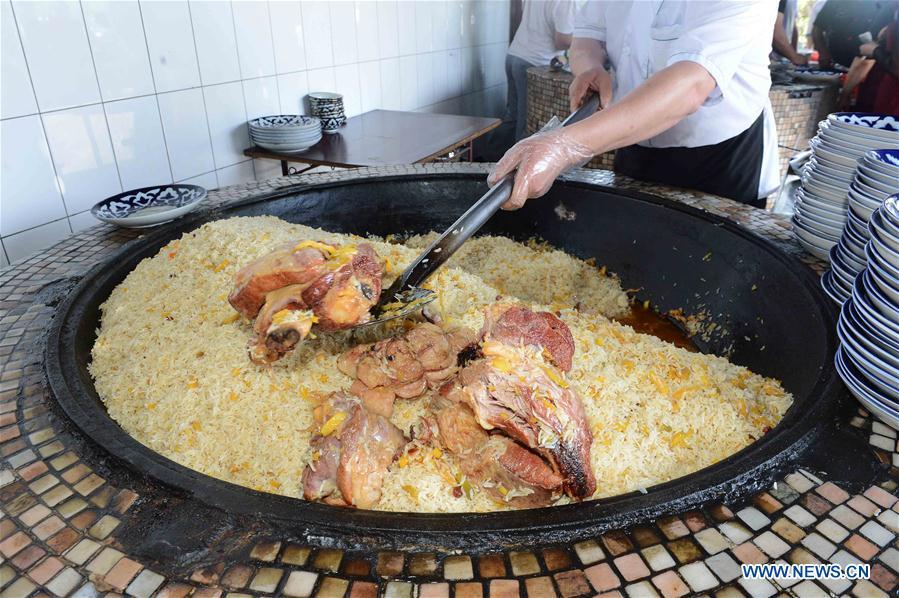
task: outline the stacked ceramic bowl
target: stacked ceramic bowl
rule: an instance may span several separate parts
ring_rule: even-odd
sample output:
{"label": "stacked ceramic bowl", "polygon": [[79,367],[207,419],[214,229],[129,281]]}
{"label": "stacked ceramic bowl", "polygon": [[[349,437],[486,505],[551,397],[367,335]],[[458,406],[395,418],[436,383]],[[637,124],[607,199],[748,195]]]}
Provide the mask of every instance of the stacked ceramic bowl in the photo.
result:
{"label": "stacked ceramic bowl", "polygon": [[899,194],[887,199],[871,216],[869,225],[870,241],[866,246],[868,266],[854,282],[851,297],[842,307],[838,328],[841,344],[835,359],[837,369],[848,388],[857,399],[874,414],[894,428],[899,428]]}
{"label": "stacked ceramic bowl", "polygon": [[804,169],[797,197],[793,225],[799,243],[812,254],[824,260],[830,260],[830,250],[838,243],[849,218],[848,209],[853,198],[860,202],[882,201],[890,190],[871,183],[871,176],[866,172],[856,172],[859,161],[871,150],[888,149],[899,150],[899,120],[892,116],[851,113],[834,113],[819,124],[818,134],[810,141],[812,155]]}
{"label": "stacked ceramic bowl", "polygon": [[322,137],[321,121],[317,118],[300,115],[274,115],[261,117],[248,122],[250,137],[254,144],[272,151],[288,153],[304,151],[317,143]]}
{"label": "stacked ceramic bowl", "polygon": [[888,194],[899,193],[899,150],[869,150],[858,163],[855,177],[848,193],[848,202],[849,208],[846,213],[846,224],[839,242],[830,251],[831,270],[826,273],[822,279],[822,286],[831,298],[841,304],[850,297],[856,276],[868,265],[866,246],[871,239],[869,231],[869,220],[874,212],[882,203]]}
{"label": "stacked ceramic bowl", "polygon": [[329,134],[336,133],[340,126],[346,123],[346,119],[343,102],[343,95],[329,92],[313,92],[308,95],[312,114],[321,119],[323,132]]}

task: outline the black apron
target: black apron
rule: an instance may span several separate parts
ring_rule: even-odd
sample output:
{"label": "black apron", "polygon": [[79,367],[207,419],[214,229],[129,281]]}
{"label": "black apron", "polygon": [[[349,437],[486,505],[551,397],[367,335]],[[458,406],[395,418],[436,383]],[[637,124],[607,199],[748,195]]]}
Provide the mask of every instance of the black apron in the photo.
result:
{"label": "black apron", "polygon": [[766,198],[758,198],[764,147],[764,112],[754,123],[741,134],[716,144],[689,148],[683,147],[653,148],[634,145],[617,149],[614,164],[615,171],[642,181],[658,183],[692,189],[714,194],[758,207],[765,208]]}

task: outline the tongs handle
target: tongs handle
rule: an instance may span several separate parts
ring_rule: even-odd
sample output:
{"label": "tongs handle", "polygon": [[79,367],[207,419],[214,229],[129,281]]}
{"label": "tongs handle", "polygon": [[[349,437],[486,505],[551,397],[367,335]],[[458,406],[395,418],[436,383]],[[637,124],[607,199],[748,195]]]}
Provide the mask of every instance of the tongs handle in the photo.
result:
{"label": "tongs handle", "polygon": [[[392,302],[396,295],[413,287],[419,287],[435,271],[442,265],[472,236],[482,227],[511,196],[514,180],[514,172],[504,177],[469,208],[456,222],[437,239],[406,269],[382,295],[382,302]],[[600,107],[598,94],[591,93],[577,110],[569,115],[560,125],[555,117],[541,129],[541,132],[563,126],[573,124],[593,114]]]}

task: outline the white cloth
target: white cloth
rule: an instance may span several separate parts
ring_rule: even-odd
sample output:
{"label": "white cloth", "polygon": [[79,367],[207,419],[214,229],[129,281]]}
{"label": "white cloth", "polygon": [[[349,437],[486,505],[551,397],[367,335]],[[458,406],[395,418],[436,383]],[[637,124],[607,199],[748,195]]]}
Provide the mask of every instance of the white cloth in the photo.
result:
{"label": "white cloth", "polygon": [[555,33],[572,34],[574,29],[574,20],[576,9],[573,0],[524,0],[522,20],[508,49],[508,54],[515,56],[537,66],[547,66],[558,51],[555,42]]}
{"label": "white cloth", "polygon": [[[613,103],[626,95],[654,74],[677,62],[690,61],[703,66],[718,84],[700,109],[658,135],[639,144],[648,147],[697,147],[715,144],[734,137],[747,130],[766,109],[770,110],[768,95],[771,82],[769,68],[770,39],[776,17],[777,2],[761,0],[745,2],[733,0],[702,1],[680,0],[588,0],[577,16],[574,37],[603,41],[613,69]],[[766,114],[766,131],[760,192],[779,185],[777,136]]]}

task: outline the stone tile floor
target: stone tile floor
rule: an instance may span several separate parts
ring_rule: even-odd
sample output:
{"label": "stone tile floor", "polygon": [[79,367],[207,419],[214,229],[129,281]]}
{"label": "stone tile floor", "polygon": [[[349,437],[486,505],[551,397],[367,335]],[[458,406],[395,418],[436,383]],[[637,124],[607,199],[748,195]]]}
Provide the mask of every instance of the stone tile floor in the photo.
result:
{"label": "stone tile floor", "polygon": [[[123,538],[144,498],[116,481],[115,466],[92,457],[80,441],[53,416],[36,342],[55,310],[34,296],[47,283],[82,273],[137,234],[100,225],[0,272],[0,574],[0,591],[4,597],[125,595],[143,597],[281,595],[293,597],[473,597],[680,596],[691,594],[750,596],[896,595],[899,584],[899,521],[897,432],[859,411],[847,424],[868,439],[872,457],[888,470],[878,483],[853,494],[816,473],[800,469],[739,505],[716,504],[567,545],[536,546],[492,554],[345,551],[274,536],[252,544],[241,558],[175,575],[129,551]],[[571,178],[655,192],[725,216],[766,237],[821,272],[821,263],[804,255],[792,241],[787,220],[724,200],[617,179],[611,173],[582,171]],[[746,580],[740,576],[740,563],[871,563],[871,580],[847,581]],[[210,206],[236,201],[307,178],[278,179],[211,192]],[[379,168],[392,173],[484,170],[474,165]],[[370,169],[315,176],[320,180],[359,178]]]}

